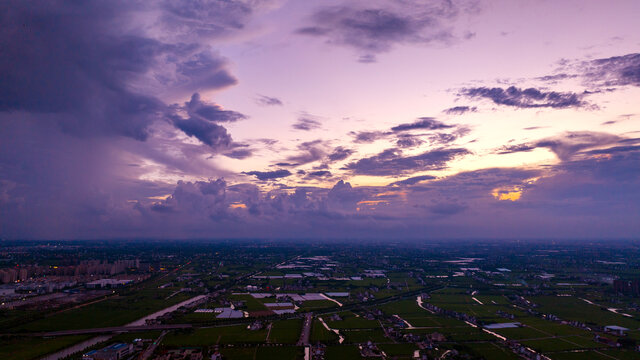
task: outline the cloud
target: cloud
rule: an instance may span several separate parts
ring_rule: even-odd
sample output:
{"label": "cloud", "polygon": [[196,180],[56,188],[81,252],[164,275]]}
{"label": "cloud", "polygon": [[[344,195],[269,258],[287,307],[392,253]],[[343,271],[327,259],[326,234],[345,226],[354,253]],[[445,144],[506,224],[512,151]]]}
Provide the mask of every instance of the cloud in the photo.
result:
{"label": "cloud", "polygon": [[331,177],[332,175],[330,171],[324,170],[317,170],[319,171],[315,171],[307,173],[307,177],[318,178],[327,177]]}
{"label": "cloud", "polygon": [[296,166],[305,164],[317,161],[323,159],[326,155],[326,143],[321,140],[316,140],[307,142],[300,143],[297,147],[299,153],[287,157],[286,161],[290,162],[290,166]]}
{"label": "cloud", "polygon": [[259,95],[257,99],[256,98],[256,103],[263,106],[282,106],[283,102],[279,99],[275,97],[271,97],[263,95]]}
{"label": "cloud", "polygon": [[[46,114],[66,114],[54,118],[63,131],[78,136],[125,136],[144,141],[149,135],[149,125],[161,117],[165,105],[153,96],[132,90],[129,84],[131,80],[141,77],[150,70],[159,57],[173,52],[177,47],[135,34],[121,34],[114,31],[106,36],[102,31],[112,27],[121,9],[113,2],[74,4],[54,1],[42,7],[22,2],[13,4],[5,3],[0,6],[0,20],[5,31],[0,36],[0,46],[3,50],[3,59],[0,63],[0,111],[22,111]],[[122,10],[127,11],[128,7],[124,6]]]}
{"label": "cloud", "polygon": [[[53,1],[44,6],[32,6],[26,3],[14,4],[0,10],[2,23],[7,31],[0,38],[4,61],[0,63],[0,111],[23,111],[42,114],[51,114],[62,131],[78,136],[123,136],[145,141],[150,135],[150,126],[165,118],[168,108],[158,97],[160,88],[169,88],[182,94],[200,90],[221,89],[236,83],[236,79],[228,71],[227,62],[212,51],[195,43],[171,42],[159,32],[155,39],[135,28],[119,26],[122,18],[135,18],[147,12],[164,12],[165,8],[115,1],[111,2],[78,4],[64,1]],[[215,109],[205,107],[193,110],[194,114],[201,111],[205,117],[212,114],[204,113]]]}
{"label": "cloud", "polygon": [[[40,4],[21,2],[0,4],[0,21],[3,25],[0,41],[3,56],[0,65],[0,184],[0,212],[10,211],[16,223],[2,222],[2,234],[20,234],[24,237],[65,238],[82,233],[88,237],[107,237],[144,226],[144,219],[133,220],[134,204],[149,201],[146,197],[170,194],[178,179],[230,175],[229,171],[218,168],[210,158],[212,148],[193,141],[184,141],[181,131],[210,144],[217,151],[235,151],[228,131],[218,124],[242,119],[236,112],[228,112],[220,106],[193,99],[191,106],[168,104],[166,99],[187,99],[195,92],[221,90],[238,83],[229,69],[229,62],[215,51],[215,38],[240,32],[253,11],[255,2],[244,2],[253,9],[241,16],[236,12],[224,14],[224,21],[235,22],[238,26],[221,27],[217,36],[207,30],[208,41],[203,41],[203,21],[219,21],[212,18],[196,19],[198,14],[169,14],[168,2],[144,2],[114,1],[78,3],[73,1],[55,0]],[[173,6],[186,10],[194,4],[172,2]],[[197,6],[217,6],[212,1]],[[86,230],[103,228],[102,234]]]}
{"label": "cloud", "polygon": [[399,148],[410,148],[418,146],[424,143],[425,142],[418,137],[419,136],[414,136],[406,134],[403,134],[403,136],[401,136],[397,139],[396,144]]}
{"label": "cloud", "polygon": [[360,131],[356,132],[352,131],[348,134],[354,137],[354,143],[371,143],[377,140],[384,138],[391,134],[380,131]]}
{"label": "cloud", "polygon": [[425,207],[434,214],[446,216],[458,214],[466,210],[469,207],[466,205],[457,203],[436,203]]}
{"label": "cloud", "polygon": [[437,130],[451,128],[455,126],[451,125],[447,125],[431,117],[422,117],[412,123],[401,124],[391,128],[391,131],[396,132],[400,132],[419,129],[432,130]]}
{"label": "cloud", "polygon": [[536,78],[536,81],[537,80],[553,84],[558,83],[558,82],[563,80],[570,79],[578,77],[578,75],[574,74],[558,73],[560,74],[548,75]]}
{"label": "cloud", "polygon": [[174,120],[173,124],[187,135],[196,138],[213,149],[215,150],[226,149],[232,144],[232,138],[224,127],[208,121],[194,118],[190,118],[186,119],[178,119]]}
{"label": "cloud", "polygon": [[629,85],[636,86],[640,86],[640,53],[632,53],[627,55],[602,58],[583,63],[580,67],[584,77],[587,83],[598,86],[624,86]]}
{"label": "cloud", "polygon": [[361,53],[359,61],[366,63],[375,62],[375,55],[381,53],[389,51],[397,45],[409,43],[426,44],[435,43],[448,44],[457,38],[452,25],[461,14],[468,14],[478,10],[476,2],[441,0],[431,1],[407,2],[403,1],[393,2],[351,2],[347,5],[321,7],[311,16],[309,25],[298,29],[297,33],[301,35],[317,37],[326,39],[327,43],[350,47]]}
{"label": "cloud", "polygon": [[312,115],[308,114],[304,114],[296,120],[298,121],[292,125],[292,128],[297,129],[295,130],[309,131],[321,128],[322,125],[318,118]]}
{"label": "cloud", "polygon": [[270,180],[287,177],[293,174],[289,171],[285,169],[278,169],[280,170],[262,172],[258,171],[243,172],[243,174],[257,176],[255,177],[262,181],[266,180]]}
{"label": "cloud", "polygon": [[223,153],[224,156],[235,159],[245,159],[251,157],[253,154],[253,150],[248,148],[240,148],[238,149],[234,149],[230,151]]}
{"label": "cloud", "polygon": [[334,162],[343,160],[350,156],[350,155],[354,153],[355,152],[351,149],[340,146],[337,146],[327,157],[330,162]]}
{"label": "cloud", "polygon": [[438,170],[446,168],[446,163],[459,157],[470,154],[468,150],[461,148],[439,148],[416,155],[410,156],[404,156],[400,150],[394,149],[388,149],[374,156],[360,159],[347,165],[345,169],[352,171],[354,174],[363,175],[386,176],[400,175],[413,172],[429,170]]}
{"label": "cloud", "polygon": [[521,108],[542,108],[546,107],[559,109],[566,108],[587,108],[591,106],[583,100],[585,93],[580,94],[571,92],[542,91],[534,88],[529,88],[523,89],[512,86],[505,89],[496,87],[494,88],[481,87],[471,88],[465,88],[460,91],[460,95],[470,98],[485,98],[491,100],[496,104]]}
{"label": "cloud", "polygon": [[220,105],[212,103],[207,103],[201,100],[199,93],[194,93],[192,96],[190,101],[186,102],[184,108],[190,117],[194,119],[204,120],[214,122],[233,122],[246,119],[246,116],[236,111],[224,110]]}
{"label": "cloud", "polygon": [[506,154],[522,152],[528,152],[538,148],[546,148],[550,150],[560,159],[564,161],[571,160],[575,155],[584,150],[615,144],[624,141],[621,137],[606,133],[582,131],[584,132],[568,132],[552,137],[542,139],[534,142],[505,146],[501,147],[498,151],[499,154]]}
{"label": "cloud", "polygon": [[275,1],[271,0],[231,0],[195,1],[169,0],[158,3],[162,12],[157,25],[167,37],[175,41],[191,41],[195,39],[206,41],[231,36],[243,30],[254,14],[263,10],[269,10]]}
{"label": "cloud", "polygon": [[[199,93],[194,93],[189,101],[182,106],[173,105],[173,113],[168,116],[176,128],[180,129],[187,135],[196,138],[214,150],[219,151],[232,147],[232,139],[225,128],[216,122],[234,122],[238,120],[246,119],[246,116],[238,112],[227,110],[223,110],[221,106],[213,103],[207,103],[201,100]],[[251,154],[246,151],[236,151],[229,152],[230,157],[241,158]],[[181,117],[180,112],[186,112],[187,118]]]}
{"label": "cloud", "polygon": [[415,185],[415,184],[425,180],[431,180],[436,179],[436,177],[431,175],[423,175],[419,176],[416,176],[412,177],[399,181],[394,182],[389,185],[391,186]]}
{"label": "cloud", "polygon": [[477,107],[463,106],[456,106],[444,110],[443,112],[449,115],[461,115],[470,112],[475,112],[477,111]]}

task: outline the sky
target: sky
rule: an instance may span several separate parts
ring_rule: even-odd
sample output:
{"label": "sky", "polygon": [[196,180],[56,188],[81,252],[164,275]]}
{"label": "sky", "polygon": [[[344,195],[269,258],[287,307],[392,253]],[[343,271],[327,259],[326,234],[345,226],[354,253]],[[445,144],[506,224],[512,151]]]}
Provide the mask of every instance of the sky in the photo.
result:
{"label": "sky", "polygon": [[229,239],[337,239],[414,240],[437,239],[634,239],[640,234],[640,33],[637,26],[638,0],[560,0],[349,0],[295,1],[277,0],[55,1],[5,1],[0,4],[0,209],[0,239]]}

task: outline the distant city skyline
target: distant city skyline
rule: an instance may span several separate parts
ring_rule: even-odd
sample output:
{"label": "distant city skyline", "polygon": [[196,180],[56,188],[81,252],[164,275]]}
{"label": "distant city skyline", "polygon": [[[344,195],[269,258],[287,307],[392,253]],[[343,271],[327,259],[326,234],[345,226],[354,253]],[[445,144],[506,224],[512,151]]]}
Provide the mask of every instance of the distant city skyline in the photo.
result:
{"label": "distant city skyline", "polygon": [[192,2],[179,0],[162,2],[93,1],[5,2],[1,3],[0,63],[0,239],[219,238],[318,239],[579,239],[636,238],[640,231],[640,43],[637,21],[639,1],[430,0],[344,1],[233,0]]}

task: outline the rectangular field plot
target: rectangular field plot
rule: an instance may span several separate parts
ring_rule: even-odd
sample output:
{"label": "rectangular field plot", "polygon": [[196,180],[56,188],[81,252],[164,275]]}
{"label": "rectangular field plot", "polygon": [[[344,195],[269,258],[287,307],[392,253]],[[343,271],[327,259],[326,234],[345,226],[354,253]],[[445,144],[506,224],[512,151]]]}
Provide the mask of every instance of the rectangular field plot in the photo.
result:
{"label": "rectangular field plot", "polygon": [[551,296],[539,296],[528,299],[539,305],[539,311],[547,313],[553,314],[565,320],[574,320],[597,324],[602,326],[611,325],[617,325],[631,329],[636,329],[640,327],[640,321],[620,315],[594,305],[588,303],[576,297],[564,296],[565,297]]}
{"label": "rectangular field plot", "polygon": [[597,343],[591,340],[582,338],[577,336],[571,336],[564,338],[555,338],[521,341],[521,344],[530,347],[535,350],[543,353],[581,349],[598,348],[603,347],[603,344]]}
{"label": "rectangular field plot", "polygon": [[516,360],[521,358],[519,357],[508,349],[504,348],[493,342],[484,342],[486,343],[465,344],[465,347],[469,348],[471,353],[476,354],[481,357],[485,359],[496,360]]}
{"label": "rectangular field plot", "polygon": [[184,346],[208,346],[218,344],[251,343],[260,343],[265,341],[267,334],[266,329],[252,331],[247,329],[245,325],[238,325],[234,326],[227,326],[207,328],[200,328],[195,330],[172,332],[165,337],[162,343],[163,346],[173,346],[177,347]]}

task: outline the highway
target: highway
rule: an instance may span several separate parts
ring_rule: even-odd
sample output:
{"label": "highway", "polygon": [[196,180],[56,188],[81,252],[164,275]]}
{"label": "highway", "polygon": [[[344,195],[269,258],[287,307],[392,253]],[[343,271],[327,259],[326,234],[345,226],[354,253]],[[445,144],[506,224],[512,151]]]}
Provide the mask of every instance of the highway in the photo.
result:
{"label": "highway", "polygon": [[187,329],[192,328],[192,324],[160,324],[158,325],[132,326],[109,327],[101,328],[80,329],[72,330],[66,330],[42,333],[33,333],[32,336],[42,336],[46,337],[71,335],[90,334],[108,333],[129,332],[143,331],[160,330]]}

